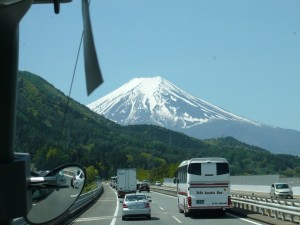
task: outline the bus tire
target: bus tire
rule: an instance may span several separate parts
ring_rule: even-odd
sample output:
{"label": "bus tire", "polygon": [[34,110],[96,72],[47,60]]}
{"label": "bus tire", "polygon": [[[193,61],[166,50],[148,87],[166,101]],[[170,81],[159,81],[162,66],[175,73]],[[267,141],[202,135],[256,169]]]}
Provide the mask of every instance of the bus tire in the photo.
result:
{"label": "bus tire", "polygon": [[184,213],[183,211],[185,217],[189,217],[190,213],[189,215],[189,211],[188,213],[186,209],[184,209]]}
{"label": "bus tire", "polygon": [[222,209],[220,210],[219,211],[219,216],[221,217],[225,217],[226,213],[226,211]]}

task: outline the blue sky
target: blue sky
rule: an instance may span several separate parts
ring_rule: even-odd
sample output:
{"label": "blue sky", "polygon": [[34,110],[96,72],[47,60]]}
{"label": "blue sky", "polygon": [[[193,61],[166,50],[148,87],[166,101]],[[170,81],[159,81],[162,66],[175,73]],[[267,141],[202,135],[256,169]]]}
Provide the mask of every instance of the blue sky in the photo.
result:
{"label": "blue sky", "polygon": [[[88,97],[86,90],[83,59],[81,52],[70,97],[86,105],[104,96],[135,77],[147,77],[160,76],[193,95],[238,115],[254,121],[283,128],[300,130],[300,106],[299,102],[300,90],[300,1],[296,0],[206,0],[92,0],[90,6],[92,23],[96,48],[105,82]],[[42,77],[66,94],[69,92],[82,30],[81,0],[74,0],[73,2],[61,5],[61,12],[57,16],[53,11],[53,5],[33,5],[20,23],[20,38],[19,69],[29,71]]]}

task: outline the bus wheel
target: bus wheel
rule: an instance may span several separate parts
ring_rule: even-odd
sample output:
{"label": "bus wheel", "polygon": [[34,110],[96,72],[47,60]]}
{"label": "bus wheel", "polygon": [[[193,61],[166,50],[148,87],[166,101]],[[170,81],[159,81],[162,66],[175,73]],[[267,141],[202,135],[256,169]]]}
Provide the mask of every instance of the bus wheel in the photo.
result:
{"label": "bus wheel", "polygon": [[185,217],[189,217],[189,212],[186,211],[186,208],[184,211],[184,215]]}
{"label": "bus wheel", "polygon": [[219,216],[221,217],[225,217],[226,213],[226,211],[222,209],[220,210],[219,211]]}

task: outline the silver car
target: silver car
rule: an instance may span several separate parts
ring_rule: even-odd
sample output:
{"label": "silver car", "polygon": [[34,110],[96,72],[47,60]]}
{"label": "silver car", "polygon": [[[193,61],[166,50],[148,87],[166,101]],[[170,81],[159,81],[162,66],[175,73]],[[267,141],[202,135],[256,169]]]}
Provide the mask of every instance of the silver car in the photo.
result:
{"label": "silver car", "polygon": [[271,198],[276,197],[274,198],[281,197],[288,198],[288,197],[292,199],[293,197],[293,192],[291,187],[286,183],[274,183],[271,185],[270,196]]}
{"label": "silver car", "polygon": [[126,218],[131,217],[145,217],[145,218],[150,220],[151,218],[151,209],[150,202],[151,202],[145,194],[126,194],[123,201],[122,199],[120,202],[122,203],[122,220],[126,220]]}

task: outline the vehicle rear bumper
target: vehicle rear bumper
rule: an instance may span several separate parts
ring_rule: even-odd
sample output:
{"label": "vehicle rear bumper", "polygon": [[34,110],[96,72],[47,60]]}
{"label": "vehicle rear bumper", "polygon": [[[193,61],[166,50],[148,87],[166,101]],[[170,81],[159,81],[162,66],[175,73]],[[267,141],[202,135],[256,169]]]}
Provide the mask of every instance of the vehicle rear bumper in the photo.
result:
{"label": "vehicle rear bumper", "polygon": [[151,209],[149,208],[145,209],[141,209],[127,210],[123,210],[122,215],[123,216],[136,216],[147,215],[151,215]]}

